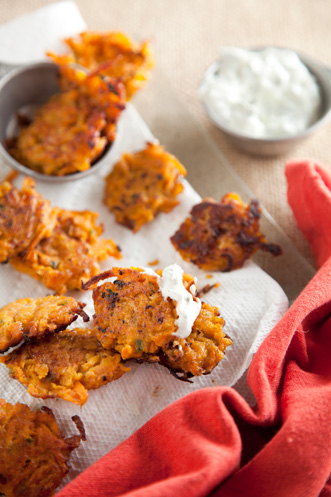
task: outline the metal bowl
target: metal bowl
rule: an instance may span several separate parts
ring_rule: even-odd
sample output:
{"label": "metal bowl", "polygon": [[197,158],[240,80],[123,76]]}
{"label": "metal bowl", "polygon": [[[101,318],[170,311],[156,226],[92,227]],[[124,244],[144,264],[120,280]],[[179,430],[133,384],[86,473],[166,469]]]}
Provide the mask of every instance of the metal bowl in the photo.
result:
{"label": "metal bowl", "polygon": [[[223,123],[220,117],[212,106],[201,96],[202,103],[207,113],[216,126],[222,130],[233,144],[241,150],[250,154],[265,156],[273,156],[285,154],[293,150],[296,146],[309,137],[317,130],[330,121],[331,115],[331,73],[329,69],[318,62],[303,54],[293,51],[297,54],[303,63],[315,77],[320,88],[321,96],[321,105],[318,119],[309,127],[296,135],[283,138],[261,138],[251,137],[241,134],[230,129]],[[200,88],[205,81],[218,71],[221,59],[219,59],[208,67],[204,74]],[[262,47],[250,49],[255,51],[262,50],[268,47]]]}
{"label": "metal bowl", "polygon": [[[84,171],[70,174],[63,176],[52,176],[36,172],[15,160],[8,152],[4,145],[5,140],[13,136],[17,127],[17,121],[16,117],[18,112],[23,110],[34,111],[45,103],[51,96],[59,91],[57,80],[58,74],[58,66],[52,62],[45,61],[24,66],[12,70],[0,80],[0,154],[5,160],[9,166],[22,173],[33,177],[39,180],[51,182],[66,182],[80,179],[94,173],[99,170],[103,165],[111,163],[115,152],[115,144],[119,139],[115,140],[90,168]],[[117,127],[117,137],[119,133],[120,126]]]}

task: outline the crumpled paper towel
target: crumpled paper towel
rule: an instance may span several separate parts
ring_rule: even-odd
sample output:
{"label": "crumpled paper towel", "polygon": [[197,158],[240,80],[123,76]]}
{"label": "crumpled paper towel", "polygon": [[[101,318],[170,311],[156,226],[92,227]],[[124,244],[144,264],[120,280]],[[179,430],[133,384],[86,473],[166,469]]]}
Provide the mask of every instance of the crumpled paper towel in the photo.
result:
{"label": "crumpled paper towel", "polygon": [[[44,404],[52,408],[62,428],[69,434],[73,429],[70,416],[77,414],[81,417],[87,431],[87,441],[72,453],[71,462],[72,469],[63,483],[71,479],[125,439],[155,414],[177,399],[188,393],[201,388],[219,385],[234,385],[248,367],[254,354],[263,340],[286,311],[288,304],[287,298],[278,284],[252,261],[248,261],[243,268],[229,273],[213,273],[213,279],[207,278],[207,274],[192,264],[184,262],[174,249],[169,239],[187,215],[193,205],[201,200],[186,180],[184,190],[180,197],[180,203],[171,213],[159,215],[155,221],[145,226],[136,234],[121,226],[116,224],[112,215],[103,204],[104,178],[114,163],[123,152],[140,150],[146,143],[155,139],[131,103],[121,117],[118,137],[110,155],[102,168],[95,174],[74,182],[53,184],[38,181],[37,190],[55,205],[69,209],[80,210],[89,209],[98,212],[100,221],[104,223],[104,237],[111,238],[122,248],[123,260],[117,261],[111,258],[101,264],[104,271],[113,265],[130,266],[149,266],[149,262],[158,259],[160,269],[174,262],[198,278],[198,288],[217,281],[221,284],[202,299],[218,307],[226,321],[225,330],[234,342],[227,350],[225,358],[210,375],[194,379],[193,384],[184,383],[171,376],[167,369],[158,365],[132,364],[131,371],[118,380],[90,393],[87,403],[81,408],[60,399],[43,401],[30,397],[23,386],[10,378],[5,365],[0,365],[0,397],[12,403],[21,402],[36,408]],[[72,2],[60,2],[0,27],[0,47],[3,48],[4,35],[7,40],[6,53],[10,53],[9,41],[17,42],[17,29],[22,40],[25,31],[34,25],[35,20],[44,25],[51,19],[53,39],[47,38],[47,44],[42,39],[38,40],[38,53],[49,48],[56,49],[61,36],[71,34],[58,29],[65,17],[67,27],[72,24],[74,31],[84,29],[85,24]],[[0,307],[18,298],[44,296],[50,293],[44,286],[28,276],[15,271],[10,265],[2,265],[0,269]],[[90,292],[76,292],[75,297],[87,303],[87,313],[94,315]],[[20,45],[13,44],[13,61],[21,60],[19,56]],[[6,165],[0,164],[2,178],[9,170]],[[84,326],[80,317],[74,325]],[[22,180],[21,175],[16,182],[19,186]],[[30,50],[31,59],[35,59]],[[28,56],[24,61],[31,61]],[[141,91],[148,91],[148,87]]]}
{"label": "crumpled paper towel", "polygon": [[64,0],[44,7],[28,14],[10,21],[0,27],[0,62],[11,64],[20,64],[37,62],[45,58],[45,50],[63,50],[62,39],[82,31],[86,29],[86,24],[80,13],[76,4],[72,1],[68,0]]}

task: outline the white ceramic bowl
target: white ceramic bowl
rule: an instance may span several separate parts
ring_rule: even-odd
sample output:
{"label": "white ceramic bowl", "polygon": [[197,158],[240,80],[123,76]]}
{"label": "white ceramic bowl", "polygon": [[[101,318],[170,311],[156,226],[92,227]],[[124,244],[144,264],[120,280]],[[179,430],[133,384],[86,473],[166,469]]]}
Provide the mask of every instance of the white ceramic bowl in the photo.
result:
{"label": "white ceramic bowl", "polygon": [[16,114],[20,109],[29,107],[36,108],[42,105],[55,93],[60,90],[57,83],[58,71],[58,66],[52,62],[45,61],[24,66],[14,69],[0,80],[0,154],[11,167],[20,172],[40,180],[51,182],[65,182],[79,179],[94,173],[99,170],[103,165],[111,163],[115,152],[115,145],[118,140],[118,135],[120,132],[120,125],[117,129],[117,138],[98,159],[90,168],[84,171],[62,176],[52,176],[40,173],[33,170],[20,163],[9,154],[4,145],[4,141],[12,136],[15,118]]}
{"label": "white ceramic bowl", "polygon": [[[311,126],[296,135],[284,138],[256,138],[241,134],[230,129],[225,125],[213,106],[209,103],[201,96],[202,103],[207,113],[216,126],[222,130],[236,147],[245,152],[256,155],[269,156],[274,156],[287,153],[293,149],[301,142],[309,137],[331,119],[331,73],[329,69],[316,61],[300,53],[294,51],[309,70],[315,77],[320,87],[322,100],[319,117]],[[218,71],[221,59],[219,59],[208,67],[204,74],[201,85]],[[250,49],[255,51],[262,50],[268,47]]]}

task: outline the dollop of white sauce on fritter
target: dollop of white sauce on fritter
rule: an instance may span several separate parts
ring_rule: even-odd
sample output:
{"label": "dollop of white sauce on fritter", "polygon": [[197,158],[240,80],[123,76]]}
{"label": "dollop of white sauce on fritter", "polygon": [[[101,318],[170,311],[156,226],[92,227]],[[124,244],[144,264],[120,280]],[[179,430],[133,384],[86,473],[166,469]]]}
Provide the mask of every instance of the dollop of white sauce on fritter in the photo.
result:
{"label": "dollop of white sauce on fritter", "polygon": [[[194,297],[185,287],[183,283],[183,270],[178,264],[172,264],[163,269],[162,274],[162,278],[149,268],[141,268],[145,273],[156,277],[162,295],[165,300],[169,298],[176,302],[177,318],[175,322],[177,329],[174,335],[179,338],[186,338],[191,334],[193,325],[201,310],[201,303],[200,299]],[[195,285],[191,285],[191,291],[195,293],[196,287]]]}

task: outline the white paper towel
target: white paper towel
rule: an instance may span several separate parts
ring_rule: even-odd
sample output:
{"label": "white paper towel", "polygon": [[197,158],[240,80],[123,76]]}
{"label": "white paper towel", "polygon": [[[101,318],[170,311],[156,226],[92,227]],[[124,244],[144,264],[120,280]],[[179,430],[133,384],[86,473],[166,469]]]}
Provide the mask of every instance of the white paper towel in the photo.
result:
{"label": "white paper towel", "polygon": [[22,64],[30,62],[36,62],[44,59],[46,50],[55,51],[64,49],[64,45],[61,40],[80,32],[86,29],[86,24],[79,11],[75,3],[69,0],[64,0],[44,7],[21,17],[12,20],[0,27],[0,62],[11,64]]}
{"label": "white paper towel", "polygon": [[[133,363],[131,371],[118,380],[90,393],[87,403],[81,408],[60,399],[41,401],[28,395],[25,388],[16,381],[9,378],[6,366],[0,365],[0,397],[13,403],[18,401],[36,407],[44,404],[52,408],[61,426],[68,432],[73,430],[70,417],[77,413],[84,422],[88,439],[72,454],[71,463],[72,469],[64,481],[67,482],[130,435],[164,407],[188,393],[201,388],[219,385],[234,385],[250,364],[253,355],[269,332],[286,311],[288,304],[285,294],[276,282],[251,261],[247,262],[243,268],[229,273],[214,273],[212,279],[206,278],[206,273],[190,263],[185,263],[174,249],[169,239],[200,197],[185,180],[185,189],[180,196],[180,203],[171,213],[159,215],[155,221],[145,226],[136,234],[121,226],[116,224],[112,215],[103,204],[104,178],[121,154],[143,148],[146,142],[154,139],[143,120],[132,105],[128,105],[120,120],[120,131],[110,159],[96,174],[74,182],[58,184],[38,182],[36,189],[55,205],[68,209],[97,211],[105,228],[104,237],[109,237],[122,247],[123,260],[117,261],[111,258],[101,264],[104,271],[113,265],[130,266],[148,266],[150,261],[158,259],[160,269],[172,263],[180,264],[184,270],[198,277],[198,288],[217,281],[221,284],[202,299],[218,307],[226,322],[225,331],[233,339],[233,345],[227,349],[225,358],[210,375],[195,379],[193,384],[184,383],[171,376],[166,368],[156,365],[138,365]],[[61,37],[73,33],[84,29],[85,24],[73,2],[60,2],[0,27],[0,58],[6,62],[29,62],[50,48],[54,50],[61,46]],[[44,296],[50,293],[44,286],[26,275],[16,272],[9,264],[0,267],[0,306],[19,298]],[[16,40],[17,29],[21,34],[37,24],[47,25],[51,19],[51,36],[39,39],[36,53],[31,45],[28,50],[20,52],[21,46],[16,43],[10,45],[8,40]],[[88,303],[87,309],[93,314],[93,306],[90,292],[82,293],[76,292],[75,297]],[[8,172],[7,166],[1,163],[1,178]],[[84,325],[79,317],[75,325]],[[22,180],[21,175],[16,182],[19,186]],[[66,18],[65,31],[62,21]]]}

